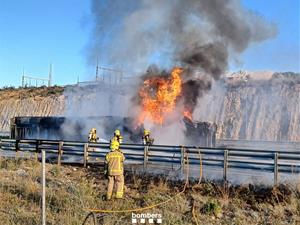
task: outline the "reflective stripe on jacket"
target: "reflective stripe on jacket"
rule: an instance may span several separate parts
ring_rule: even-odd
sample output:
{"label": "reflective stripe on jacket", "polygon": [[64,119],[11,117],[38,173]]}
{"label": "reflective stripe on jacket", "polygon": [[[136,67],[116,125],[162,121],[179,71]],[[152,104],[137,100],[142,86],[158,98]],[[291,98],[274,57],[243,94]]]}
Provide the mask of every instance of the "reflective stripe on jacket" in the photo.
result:
{"label": "reflective stripe on jacket", "polygon": [[124,154],[122,152],[118,151],[110,151],[106,156],[106,161],[108,168],[108,175],[114,175],[112,176],[118,175],[122,175],[123,173],[123,163],[125,160]]}

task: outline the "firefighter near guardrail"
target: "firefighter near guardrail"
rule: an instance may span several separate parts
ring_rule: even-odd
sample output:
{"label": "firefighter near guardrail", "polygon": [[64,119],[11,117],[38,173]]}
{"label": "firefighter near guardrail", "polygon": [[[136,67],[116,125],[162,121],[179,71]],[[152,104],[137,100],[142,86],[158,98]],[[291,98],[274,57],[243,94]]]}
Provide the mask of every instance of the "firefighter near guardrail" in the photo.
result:
{"label": "firefighter near guardrail", "polygon": [[[125,169],[139,168],[144,171],[152,172],[162,168],[165,172],[177,170],[184,167],[184,153],[181,149],[184,147],[185,153],[189,153],[190,163],[191,167],[199,171],[200,169],[200,158],[204,171],[205,169],[219,170],[223,171],[223,176],[218,178],[226,181],[230,181],[229,175],[236,169],[240,173],[244,172],[245,177],[250,172],[255,175],[259,175],[265,173],[273,173],[274,177],[274,185],[281,182],[279,175],[282,173],[287,174],[300,174],[300,157],[299,150],[260,150],[225,148],[215,148],[195,146],[175,146],[155,145],[147,146],[140,144],[124,144],[120,146],[126,158]],[[47,161],[59,164],[80,164],[87,168],[88,165],[99,166],[104,166],[105,156],[109,151],[110,143],[94,143],[67,141],[35,140],[25,140],[1,139],[1,145],[2,155],[6,153],[13,152],[17,157],[21,157],[21,154],[28,153],[36,157],[40,154],[42,150],[45,150],[48,156]]]}

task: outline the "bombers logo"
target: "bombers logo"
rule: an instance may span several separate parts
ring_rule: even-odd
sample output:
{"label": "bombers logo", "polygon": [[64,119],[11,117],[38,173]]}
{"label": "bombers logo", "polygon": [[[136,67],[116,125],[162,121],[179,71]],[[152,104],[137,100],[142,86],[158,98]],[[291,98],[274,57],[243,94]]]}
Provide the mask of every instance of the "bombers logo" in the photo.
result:
{"label": "bombers logo", "polygon": [[132,224],[138,224],[136,223],[145,224],[146,222],[150,224],[154,224],[154,221],[157,224],[162,224],[162,215],[160,214],[153,214],[147,213],[143,214],[138,214],[132,213]]}

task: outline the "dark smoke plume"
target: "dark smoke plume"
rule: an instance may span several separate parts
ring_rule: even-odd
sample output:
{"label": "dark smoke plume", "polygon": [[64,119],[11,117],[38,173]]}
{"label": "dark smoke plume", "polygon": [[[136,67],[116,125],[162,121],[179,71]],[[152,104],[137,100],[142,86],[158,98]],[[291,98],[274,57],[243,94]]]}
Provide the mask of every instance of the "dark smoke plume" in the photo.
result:
{"label": "dark smoke plume", "polygon": [[276,27],[268,22],[261,16],[244,8],[239,0],[125,0],[102,1],[92,0],[92,12],[94,27],[88,48],[89,63],[94,64],[97,55],[101,62],[110,66],[121,67],[126,70],[144,74],[150,64],[157,64],[159,71],[155,73],[149,72],[141,78],[164,74],[163,69],[168,71],[175,66],[182,66],[185,70],[183,93],[184,105],[193,111],[197,103],[197,98],[202,96],[204,92],[210,89],[213,80],[218,80],[223,73],[228,69],[229,60],[237,57],[253,43],[262,41],[276,36]]}
{"label": "dark smoke plume", "polygon": [[156,63],[161,67],[167,69],[175,65],[182,64],[197,67],[217,79],[227,68],[230,57],[235,57],[246,49],[251,43],[261,41],[273,37],[276,33],[276,28],[267,22],[259,15],[244,8],[238,0],[125,0],[103,1],[92,0],[92,13],[94,25],[88,48],[89,63],[93,64],[98,55],[100,62],[115,66],[122,66],[130,71],[145,71],[150,64]]}
{"label": "dark smoke plume", "polygon": [[207,82],[203,80],[197,79],[199,80],[189,80],[183,84],[183,88],[182,93],[184,104],[185,109],[191,112],[193,112],[196,105],[197,105],[197,101],[199,97],[200,97],[205,93],[203,92],[207,91],[211,89],[211,82],[209,81]]}
{"label": "dark smoke plume", "polygon": [[224,68],[227,68],[228,53],[225,46],[221,43],[212,43],[200,46],[195,46],[192,49],[182,53],[181,59],[183,63],[193,67],[199,67],[203,69],[205,73],[212,75],[214,79],[219,79],[219,78],[223,72],[224,74]]}

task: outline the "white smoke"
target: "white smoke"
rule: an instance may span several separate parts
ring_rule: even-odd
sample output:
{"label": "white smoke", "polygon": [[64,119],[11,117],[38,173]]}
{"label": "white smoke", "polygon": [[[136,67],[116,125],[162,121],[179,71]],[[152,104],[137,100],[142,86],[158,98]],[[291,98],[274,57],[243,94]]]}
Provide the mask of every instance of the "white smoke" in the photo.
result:
{"label": "white smoke", "polygon": [[[63,125],[62,130],[65,137],[74,137],[74,133],[80,133],[80,137],[76,138],[83,140],[87,140],[88,134],[91,128],[97,128],[97,135],[101,138],[108,139],[112,136],[114,129],[121,129],[122,125],[122,119],[129,116],[134,109],[131,106],[131,99],[135,93],[136,87],[133,82],[131,85],[110,84],[102,82],[95,82],[94,84],[73,86],[68,87],[65,89],[64,94],[66,101],[66,108],[64,116],[68,119]],[[110,118],[108,117],[114,117],[115,119]],[[111,133],[107,134],[108,130]],[[102,119],[98,118],[102,117]]]}

